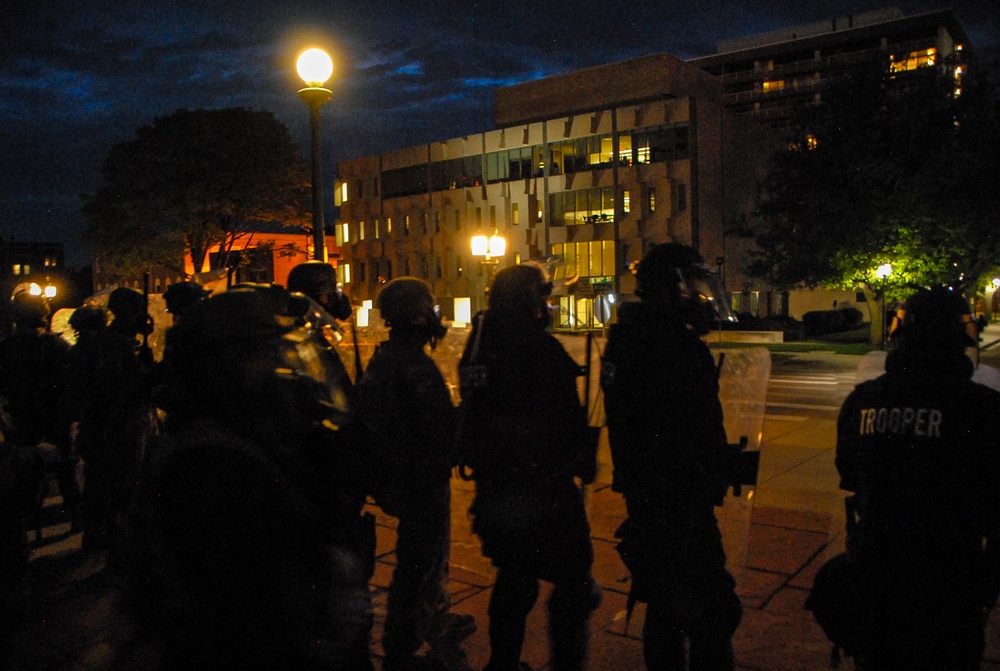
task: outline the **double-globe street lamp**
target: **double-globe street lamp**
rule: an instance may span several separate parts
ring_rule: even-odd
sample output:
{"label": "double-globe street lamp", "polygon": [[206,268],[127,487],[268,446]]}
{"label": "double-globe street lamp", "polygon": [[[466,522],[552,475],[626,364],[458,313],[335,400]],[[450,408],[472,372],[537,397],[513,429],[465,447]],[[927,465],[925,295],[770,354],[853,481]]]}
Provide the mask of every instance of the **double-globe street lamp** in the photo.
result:
{"label": "double-globe street lamp", "polygon": [[323,86],[333,73],[333,64],[329,55],[320,48],[309,48],[298,56],[296,67],[306,86],[298,91],[299,97],[309,106],[311,114],[312,170],[313,227],[314,259],[326,262],[327,258],[323,204],[320,108],[326,102],[332,98],[332,92]]}
{"label": "double-globe street lamp", "polygon": [[500,259],[506,252],[506,239],[495,231],[492,236],[480,235],[476,235],[471,238],[471,252],[473,256],[478,258],[481,265],[487,269],[486,276],[486,289],[483,294],[487,292],[491,280],[493,267],[498,264]]}

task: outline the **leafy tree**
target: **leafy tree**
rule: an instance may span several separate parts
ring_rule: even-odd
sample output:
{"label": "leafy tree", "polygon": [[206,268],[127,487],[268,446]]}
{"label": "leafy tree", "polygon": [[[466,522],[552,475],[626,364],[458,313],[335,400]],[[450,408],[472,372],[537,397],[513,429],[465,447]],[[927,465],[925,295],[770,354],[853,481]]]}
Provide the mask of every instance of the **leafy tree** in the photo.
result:
{"label": "leafy tree", "polygon": [[[782,289],[813,287],[861,289],[872,306],[882,291],[891,299],[904,297],[916,287],[945,284],[964,290],[974,286],[981,275],[1000,263],[1000,236],[995,235],[998,201],[996,124],[997,108],[993,83],[966,81],[962,95],[955,97],[955,81],[949,70],[934,69],[893,75],[887,61],[883,66],[846,68],[833,95],[825,95],[825,103],[806,108],[794,123],[799,132],[788,149],[775,153],[758,202],[757,247],[749,272]],[[873,341],[882,330],[881,315],[872,311]],[[877,267],[889,262],[893,273],[883,280],[876,276]]]}
{"label": "leafy tree", "polygon": [[210,248],[218,244],[227,253],[236,241],[251,234],[258,223],[279,221],[283,224],[308,228],[308,211],[304,206],[309,184],[304,162],[287,129],[271,113],[238,108],[214,110],[179,110],[137,130],[134,137],[111,148],[102,166],[102,185],[96,193],[84,197],[85,230],[82,237],[105,263],[109,271],[125,276],[158,264],[183,271],[184,251],[190,252],[196,269],[200,269]]}

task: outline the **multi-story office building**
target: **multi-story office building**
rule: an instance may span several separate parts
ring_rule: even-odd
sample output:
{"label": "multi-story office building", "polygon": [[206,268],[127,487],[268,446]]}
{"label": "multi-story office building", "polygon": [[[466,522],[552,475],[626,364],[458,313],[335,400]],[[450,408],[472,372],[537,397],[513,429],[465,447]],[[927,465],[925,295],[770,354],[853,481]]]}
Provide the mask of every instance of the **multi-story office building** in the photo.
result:
{"label": "multi-story office building", "polygon": [[[619,62],[499,89],[495,95],[497,129],[344,162],[339,165],[337,239],[343,250],[338,272],[353,300],[374,299],[382,282],[406,274],[429,280],[447,316],[465,322],[482,304],[493,261],[472,256],[470,241],[475,234],[501,235],[508,241],[501,265],[542,257],[559,256],[565,264],[556,269],[559,328],[595,327],[595,299],[604,294],[631,294],[635,283],[629,267],[652,244],[671,240],[692,244],[723,271],[738,242],[726,238],[726,230],[750,205],[757,174],[751,167],[762,154],[752,148],[756,133],[732,119],[723,108],[721,83],[715,76],[666,54]],[[741,286],[751,281],[733,277]]]}
{"label": "multi-story office building", "polygon": [[[836,93],[846,72],[855,67],[888,67],[894,82],[910,87],[923,85],[944,72],[953,79],[956,95],[960,94],[963,76],[972,56],[968,37],[952,10],[941,10],[907,17],[898,9],[884,9],[790,28],[765,34],[722,41],[717,54],[687,61],[720,78],[723,87],[725,106],[739,118],[755,122],[778,138],[794,135],[798,139],[806,129],[796,127],[796,114],[802,107],[820,103]],[[864,310],[860,294],[844,291],[796,291],[783,294],[787,301],[778,311],[798,317],[810,310],[829,309],[831,305],[855,305]],[[752,310],[746,299],[752,302],[760,295],[752,287],[732,297],[737,309]]]}
{"label": "multi-story office building", "polygon": [[405,274],[430,280],[447,314],[461,321],[480,306],[491,267],[470,256],[470,237],[497,232],[508,240],[503,263],[556,255],[566,260],[557,277],[573,280],[559,295],[559,326],[569,328],[595,326],[595,297],[605,293],[630,294],[635,289],[629,267],[653,242],[678,241],[696,245],[710,264],[718,264],[736,309],[758,315],[786,313],[799,317],[806,311],[853,303],[854,292],[799,292],[790,300],[740,272],[750,242],[734,233],[752,206],[753,193],[770,151],[780,146],[799,106],[814,104],[835,92],[844,70],[855,65],[888,63],[895,77],[909,81],[948,68],[958,92],[969,49],[966,34],[950,9],[909,17],[892,8],[720,43],[717,54],[684,62],[662,54],[499,88],[495,94],[497,129],[339,164],[337,241],[343,246],[341,275],[354,300],[374,299],[380,282]]}
{"label": "multi-story office building", "polygon": [[884,9],[786,29],[774,32],[719,42],[717,54],[687,61],[719,77],[725,89],[725,106],[738,115],[748,117],[771,129],[787,127],[799,107],[821,101],[832,90],[845,69],[856,65],[881,64],[888,58],[892,73],[902,78],[933,71],[935,66],[949,69],[960,87],[968,43],[967,36],[952,10],[942,10],[907,17],[898,9]]}

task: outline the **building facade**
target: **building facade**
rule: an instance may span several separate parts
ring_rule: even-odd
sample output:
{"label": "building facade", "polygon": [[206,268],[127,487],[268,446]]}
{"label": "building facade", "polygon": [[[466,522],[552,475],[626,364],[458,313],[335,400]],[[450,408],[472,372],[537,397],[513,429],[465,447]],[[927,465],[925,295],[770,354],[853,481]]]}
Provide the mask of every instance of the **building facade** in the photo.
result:
{"label": "building facade", "polygon": [[[197,274],[208,273],[214,269],[229,268],[229,279],[232,284],[241,282],[274,283],[285,286],[290,271],[295,266],[313,258],[313,237],[311,232],[283,228],[274,230],[263,229],[243,235],[231,243],[229,250],[223,250],[221,245],[215,245],[208,250],[202,268],[195,269],[190,253],[186,253],[183,261],[184,273],[177,269],[158,266],[149,268],[149,292],[157,294],[164,292],[170,284],[188,279]],[[140,290],[144,289],[145,277],[137,275],[124,278],[114,274],[103,272],[100,259],[95,257],[93,265],[93,284],[95,292],[118,286],[126,286]],[[336,265],[341,253],[331,232],[326,238],[327,255],[331,264]]]}
{"label": "building facade", "polygon": [[[630,267],[652,244],[673,241],[691,244],[725,273],[738,246],[725,232],[751,206],[757,171],[750,169],[763,154],[753,143],[763,141],[753,128],[729,117],[723,106],[723,90],[717,78],[668,54],[620,62],[499,89],[495,95],[497,129],[344,162],[339,165],[336,202],[340,207],[336,238],[342,249],[341,280],[354,301],[373,300],[381,284],[401,275],[417,276],[430,281],[447,317],[463,323],[484,305],[485,288],[495,267],[533,259],[562,259],[554,271],[559,328],[578,329],[599,327],[610,299],[634,293],[635,286]],[[506,252],[500,260],[472,257],[471,237],[495,234],[507,239]],[[742,286],[752,282],[748,278],[731,277]]]}
{"label": "building facade", "polygon": [[[888,67],[893,81],[907,87],[922,86],[943,73],[953,78],[956,96],[961,94],[962,80],[973,56],[966,33],[952,10],[940,10],[907,17],[898,9],[890,8],[797,26],[769,33],[720,42],[717,54],[687,61],[718,77],[724,89],[724,105],[736,116],[767,129],[777,142],[798,142],[810,130],[797,127],[796,117],[803,107],[818,104],[836,93],[845,73],[855,67]],[[808,311],[854,306],[867,313],[862,293],[818,290],[784,292],[778,312],[800,318]],[[760,295],[750,286],[743,291],[731,286],[735,309],[745,309],[747,300],[755,303]]]}
{"label": "building facade", "polygon": [[717,54],[688,61],[721,79],[726,107],[737,115],[750,118],[770,129],[788,128],[798,108],[819,102],[834,88],[838,78],[847,67],[869,64],[878,65],[889,58],[891,73],[902,78],[934,69],[948,68],[960,89],[969,39],[952,10],[941,10],[907,17],[898,9],[890,8],[798,26],[769,33],[719,42]]}
{"label": "building facade", "polygon": [[742,233],[770,152],[785,146],[794,127],[796,111],[834,94],[843,72],[857,65],[888,65],[894,78],[917,83],[921,75],[950,72],[958,95],[969,52],[967,36],[950,9],[908,17],[896,9],[886,9],[719,43],[718,54],[683,62],[665,53],[500,88],[495,93],[497,129],[340,163],[337,186],[337,239],[343,250],[340,278],[355,301],[373,300],[381,283],[400,275],[415,275],[431,282],[447,316],[463,322],[481,306],[495,260],[472,257],[471,236],[501,234],[508,242],[502,265],[534,258],[560,257],[565,263],[555,271],[560,328],[590,328],[601,325],[603,295],[628,296],[635,289],[630,267],[654,243],[676,241],[694,245],[719,270],[736,311],[761,316],[786,313],[799,318],[807,311],[855,304],[855,292],[798,291],[781,293],[742,273],[742,264],[753,245]]}

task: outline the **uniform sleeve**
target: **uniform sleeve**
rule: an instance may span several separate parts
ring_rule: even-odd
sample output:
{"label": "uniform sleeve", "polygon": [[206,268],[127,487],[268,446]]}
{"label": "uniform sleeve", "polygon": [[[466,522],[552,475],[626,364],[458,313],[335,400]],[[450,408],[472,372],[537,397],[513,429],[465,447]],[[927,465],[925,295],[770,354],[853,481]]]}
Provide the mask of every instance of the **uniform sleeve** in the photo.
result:
{"label": "uniform sleeve", "polygon": [[847,398],[842,406],[838,417],[837,428],[837,437],[835,463],[840,477],[840,488],[847,491],[856,492],[859,478],[858,449],[853,438],[857,433],[857,429],[854,425],[855,420],[856,392],[852,392]]}

